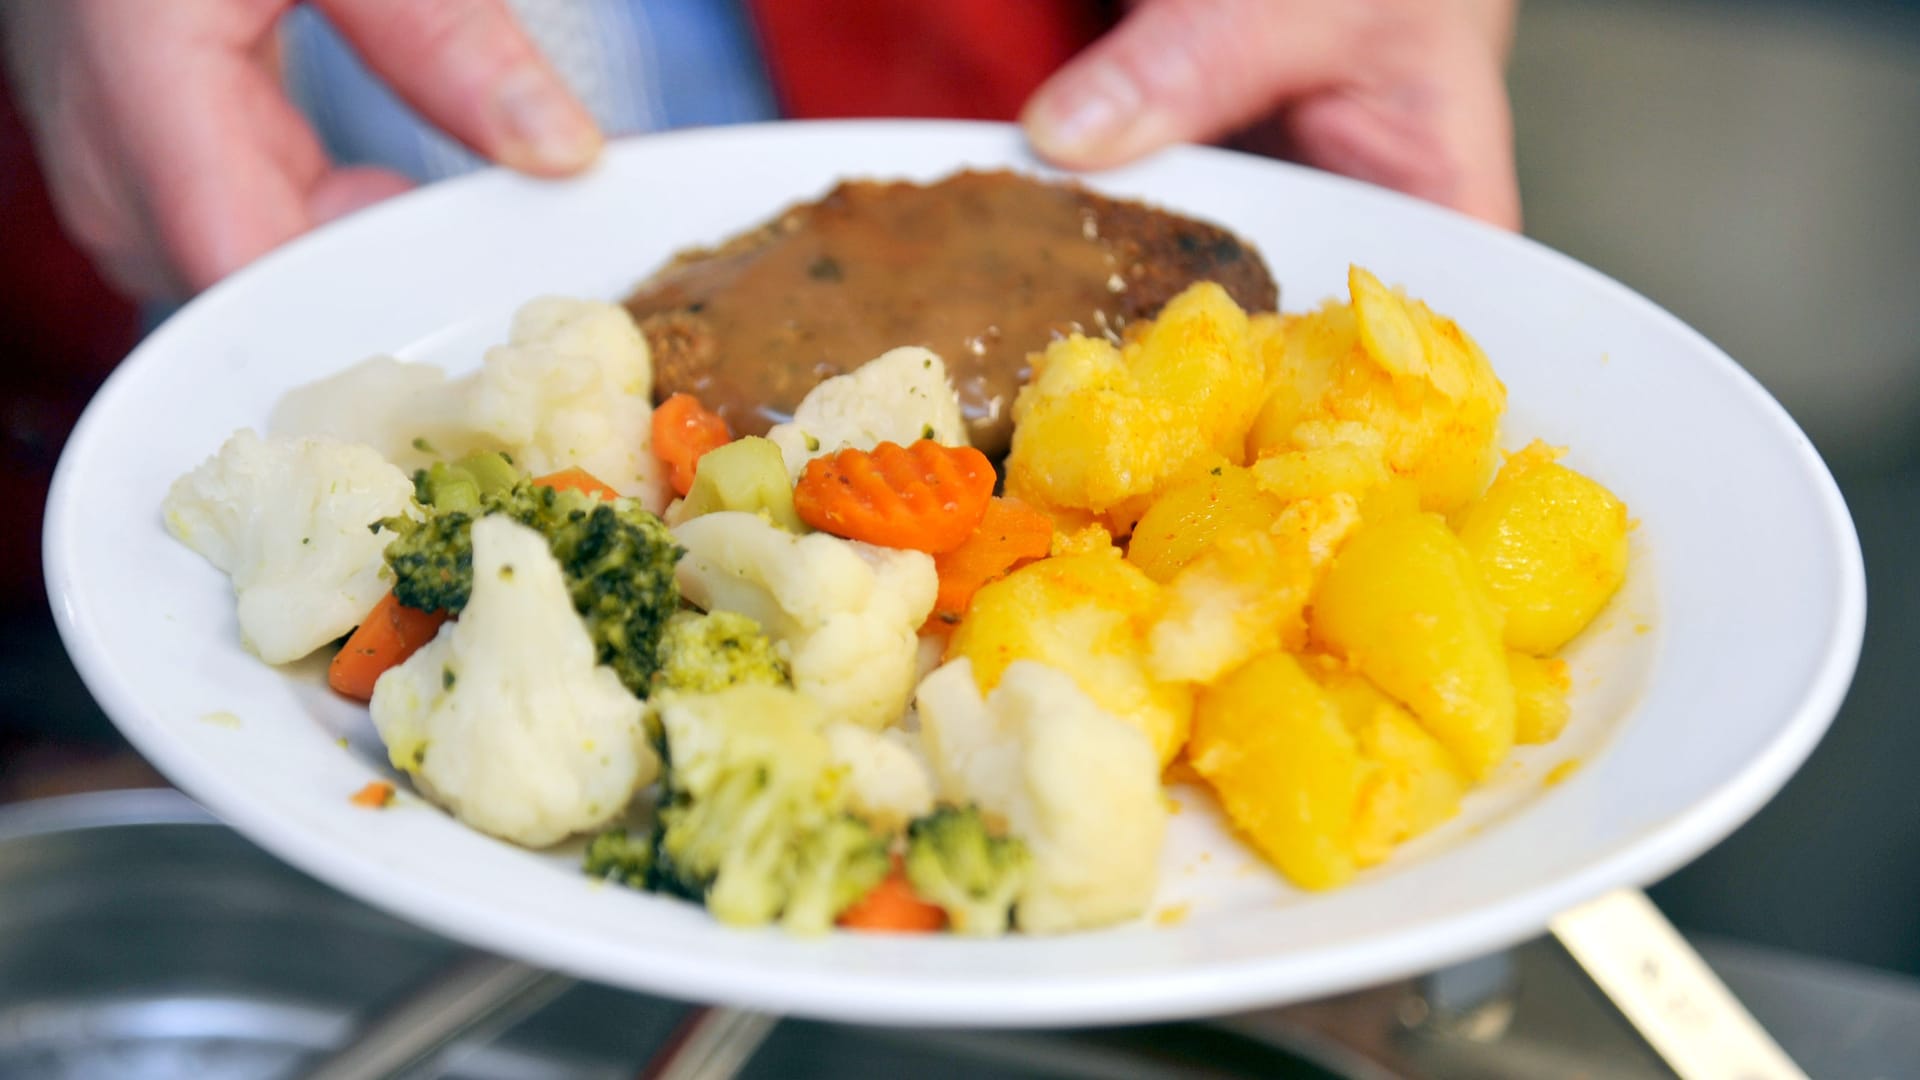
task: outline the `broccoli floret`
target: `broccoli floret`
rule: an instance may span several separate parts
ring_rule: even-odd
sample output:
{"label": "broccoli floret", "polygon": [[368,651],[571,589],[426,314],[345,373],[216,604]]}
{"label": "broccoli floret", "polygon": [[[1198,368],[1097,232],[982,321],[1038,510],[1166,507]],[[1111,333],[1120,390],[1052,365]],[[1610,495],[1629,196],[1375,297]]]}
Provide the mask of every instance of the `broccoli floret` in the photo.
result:
{"label": "broccoli floret", "polygon": [[739,613],[719,611],[711,613],[678,612],[670,618],[659,641],[653,682],[655,690],[682,690],[692,692],[714,692],[742,682],[781,686],[790,685],[790,672],[776,654],[771,641],[754,618]]}
{"label": "broccoli floret", "polygon": [[992,837],[976,806],[963,809],[943,807],[909,824],[905,874],[918,895],[946,910],[951,928],[957,933],[988,936],[1002,934],[1009,925],[1011,909],[1028,876],[1031,861],[1028,847],[1016,837]]}
{"label": "broccoli floret", "polygon": [[[644,697],[650,689],[660,635],[668,618],[679,608],[673,569],[682,552],[661,520],[628,499],[602,500],[580,492],[556,490],[522,478],[508,487],[480,492],[476,511],[428,504],[422,521],[394,517],[380,523],[398,534],[385,553],[395,577],[394,593],[401,604],[421,610],[457,613],[465,607],[472,587],[472,522],[479,517],[501,513],[544,534],[561,566],[572,600],[594,639],[599,661],[611,667],[634,694]],[[428,493],[456,504],[465,498],[464,482],[451,475],[445,487]],[[435,487],[428,469],[424,487]]]}
{"label": "broccoli floret", "polygon": [[413,477],[416,501],[443,513],[457,511],[472,515],[480,512],[482,496],[509,490],[522,478],[506,455],[497,451],[471,455],[452,463],[439,462],[415,472]]}
{"label": "broccoli floret", "polygon": [[631,835],[625,828],[611,828],[594,837],[586,850],[583,863],[585,874],[637,889],[646,887],[653,860],[653,841],[651,837]]}
{"label": "broccoli floret", "polygon": [[824,933],[839,913],[878,884],[889,867],[887,838],[847,813],[845,798],[832,768],[816,705],[785,688],[746,684],[711,694],[663,696],[660,712],[672,756],[666,774],[666,804],[660,812],[656,851],[648,885],[657,890],[701,900],[721,922],[752,927],[775,921],[797,933]]}

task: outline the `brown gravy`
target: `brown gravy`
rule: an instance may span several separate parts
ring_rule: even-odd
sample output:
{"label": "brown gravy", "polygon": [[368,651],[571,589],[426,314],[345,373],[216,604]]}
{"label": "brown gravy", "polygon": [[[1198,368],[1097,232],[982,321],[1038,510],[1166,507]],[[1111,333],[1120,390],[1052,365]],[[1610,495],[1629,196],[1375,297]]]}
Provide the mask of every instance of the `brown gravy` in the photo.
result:
{"label": "brown gravy", "polygon": [[1249,307],[1271,310],[1277,297],[1257,252],[1221,230],[1140,206],[1006,173],[962,173],[933,184],[850,182],[715,250],[683,253],[626,301],[654,345],[657,394],[688,391],[725,416],[737,434],[759,433],[785,419],[811,386],[901,345],[925,345],[947,361],[977,446],[997,457],[1009,441],[1011,400],[1028,375],[1028,354],[1071,332],[1116,335],[1129,319],[1147,316],[1191,281],[1213,276]]}

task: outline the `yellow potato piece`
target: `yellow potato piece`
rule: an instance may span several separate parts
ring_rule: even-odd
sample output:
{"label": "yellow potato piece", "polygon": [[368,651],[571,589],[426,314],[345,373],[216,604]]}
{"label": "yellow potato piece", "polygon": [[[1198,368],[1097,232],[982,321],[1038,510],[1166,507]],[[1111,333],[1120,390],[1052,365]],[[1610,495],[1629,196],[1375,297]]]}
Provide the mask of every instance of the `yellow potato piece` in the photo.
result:
{"label": "yellow potato piece", "polygon": [[1313,586],[1314,574],[1303,545],[1290,546],[1264,530],[1239,532],[1218,539],[1177,573],[1167,589],[1168,605],[1149,635],[1149,669],[1158,680],[1208,683],[1257,654],[1279,648],[1283,641],[1296,642],[1304,638],[1303,611]]}
{"label": "yellow potato piece", "polygon": [[1185,683],[1156,680],[1149,675],[1147,635],[1166,602],[1160,587],[1110,549],[1105,552],[1058,556],[1032,563],[977,591],[947,647],[946,659],[969,658],[982,694],[992,691],[1009,664],[1022,659],[1039,661],[1068,675],[1102,708],[1139,728],[1152,742],[1164,767],[1186,743],[1191,721],[1192,691]]}
{"label": "yellow potato piece", "polygon": [[1424,509],[1450,513],[1477,495],[1493,470],[1498,422],[1505,408],[1505,390],[1482,351],[1454,322],[1384,286],[1364,269],[1350,270],[1351,304],[1331,303],[1310,314],[1284,323],[1275,343],[1262,342],[1269,379],[1268,394],[1248,434],[1248,453],[1256,458],[1325,444],[1324,437],[1308,437],[1313,428],[1363,430],[1382,447],[1382,460],[1394,474],[1410,478],[1418,488]]}
{"label": "yellow potato piece", "polygon": [[1484,779],[1513,746],[1515,699],[1501,638],[1500,614],[1488,598],[1466,549],[1436,515],[1418,514],[1362,526],[1335,557],[1313,598],[1310,633],[1386,692],[1408,705],[1424,726],[1451,751],[1471,779]]}
{"label": "yellow potato piece", "polygon": [[1123,346],[1081,335],[1054,342],[1036,360],[1034,377],[1014,403],[1015,434],[1007,463],[1007,491],[1057,515],[1075,510],[1103,517],[1118,536],[1126,534],[1147,506],[1145,501],[1202,454],[1213,452],[1234,461],[1244,460],[1245,438],[1266,388],[1265,363],[1254,354],[1251,320],[1217,284],[1202,282],[1190,287],[1164,306],[1158,317]]}
{"label": "yellow potato piece", "polygon": [[1266,529],[1281,512],[1281,501],[1263,492],[1248,469],[1233,465],[1222,456],[1209,454],[1171,483],[1152,503],[1133,528],[1126,558],[1155,581],[1165,583],[1223,534]]}
{"label": "yellow potato piece", "polygon": [[1304,889],[1327,889],[1346,883],[1356,870],[1352,826],[1364,772],[1359,746],[1332,700],[1291,655],[1276,652],[1257,657],[1199,696],[1187,759],[1218,796],[1229,819],[1266,859]]}
{"label": "yellow potato piece", "polygon": [[1544,659],[1517,652],[1508,652],[1508,662],[1516,700],[1515,739],[1520,744],[1543,744],[1557,738],[1570,718],[1569,694],[1572,682],[1566,661],[1558,659]]}
{"label": "yellow potato piece", "polygon": [[1451,755],[1405,708],[1365,679],[1324,656],[1309,657],[1308,669],[1324,687],[1354,735],[1366,768],[1356,803],[1353,836],[1356,861],[1362,868],[1385,860],[1395,846],[1424,833],[1455,816],[1468,785]]}
{"label": "yellow potato piece", "polygon": [[1536,655],[1554,653],[1590,623],[1624,582],[1628,558],[1627,507],[1601,484],[1554,462],[1552,450],[1537,442],[1510,458],[1485,494],[1462,513],[1458,532],[1491,596],[1505,611],[1505,643],[1512,649]]}

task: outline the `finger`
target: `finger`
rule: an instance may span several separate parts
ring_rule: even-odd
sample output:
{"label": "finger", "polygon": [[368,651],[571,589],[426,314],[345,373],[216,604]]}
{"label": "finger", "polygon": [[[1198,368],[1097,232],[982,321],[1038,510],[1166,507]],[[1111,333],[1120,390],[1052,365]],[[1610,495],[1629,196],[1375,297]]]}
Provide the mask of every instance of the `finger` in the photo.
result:
{"label": "finger", "polygon": [[1031,98],[1021,120],[1040,155],[1069,168],[1102,168],[1124,163],[1178,141],[1211,141],[1265,114],[1279,101],[1333,84],[1348,67],[1358,26],[1357,5],[1317,3],[1310,0],[1149,0],[1057,73]]}
{"label": "finger", "polygon": [[324,0],[319,4],[375,72],[429,120],[482,155],[529,174],[553,176],[571,174],[591,165],[603,142],[595,122],[516,23],[500,0]]}
{"label": "finger", "polygon": [[328,171],[309,189],[306,206],[312,223],[316,226],[341,218],[366,207],[411,190],[413,185],[407,178],[397,173],[378,168],[341,168]]}
{"label": "finger", "polygon": [[1365,180],[1459,210],[1506,229],[1520,228],[1520,205],[1512,145],[1510,110],[1497,59],[1466,49],[1437,48],[1428,54],[1435,69],[1416,75],[1407,88],[1387,94],[1355,89],[1330,92],[1304,101],[1290,111],[1287,127],[1300,160],[1320,168]]}

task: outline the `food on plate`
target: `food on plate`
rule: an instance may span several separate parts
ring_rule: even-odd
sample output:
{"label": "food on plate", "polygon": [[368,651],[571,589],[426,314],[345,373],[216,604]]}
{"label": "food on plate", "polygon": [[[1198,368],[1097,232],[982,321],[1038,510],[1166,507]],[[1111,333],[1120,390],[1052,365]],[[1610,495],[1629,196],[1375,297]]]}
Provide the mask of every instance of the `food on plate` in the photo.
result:
{"label": "food on plate", "polygon": [[1120,536],[1130,531],[1145,504],[1201,455],[1212,451],[1239,460],[1266,381],[1257,335],[1246,313],[1217,284],[1201,283],[1174,298],[1143,331],[1121,346],[1102,338],[1074,336],[1056,342],[1035,360],[1034,378],[1013,403],[1015,429],[1006,466],[1008,493],[1069,522],[1091,516]]}
{"label": "food on plate", "polygon": [[1198,280],[1218,281],[1244,307],[1268,312],[1277,306],[1277,289],[1257,251],[1220,227],[1078,187],[1007,172],[963,172],[932,183],[848,181],[818,200],[795,206],[712,249],[684,251],[637,288],[625,303],[653,345],[660,395],[687,391],[714,409],[741,434],[760,434],[793,416],[800,401],[826,376],[843,374],[897,346],[923,346],[946,360],[966,414],[969,441],[993,458],[1003,454],[1012,425],[1007,409],[1026,378],[1028,356],[1061,333],[1117,334]]}
{"label": "food on plate", "polygon": [[809,697],[786,688],[744,684],[709,694],[665,693],[656,704],[671,757],[664,778],[665,796],[651,877],[657,888],[702,901],[721,922],[750,926],[775,922],[801,933],[826,931],[837,915],[881,882],[889,870],[888,839],[853,814],[824,729],[831,715]]}
{"label": "food on plate", "polygon": [[942,913],[943,923],[957,933],[976,936],[994,936],[1009,927],[1011,914],[1032,873],[1032,853],[1025,841],[1010,835],[995,835],[976,804],[963,807],[946,806],[910,823],[903,874],[911,896],[923,897]]}
{"label": "food on plate", "polygon": [[686,552],[678,566],[679,594],[702,610],[737,612],[761,624],[790,670],[795,688],[844,721],[878,729],[896,723],[911,697],[917,666],[917,631],[930,612],[938,584],[931,557],[922,552],[884,548],[816,532],[798,537],[754,514],[732,511],[700,516],[675,527],[674,537]]}
{"label": "food on plate", "polygon": [[430,643],[378,679],[368,710],[395,767],[405,771],[427,796],[479,830],[527,846],[542,846],[611,823],[658,773],[659,760],[643,736],[643,703],[598,656],[598,645],[580,614],[548,537],[501,512],[483,516],[471,524],[471,588],[462,609]]}
{"label": "food on plate", "polygon": [[795,508],[804,524],[833,535],[888,547],[939,554],[955,550],[976,533],[992,499],[996,478],[990,462],[972,447],[948,447],[922,439],[907,447],[885,441],[870,451],[847,447],[809,462],[794,490]]}
{"label": "food on plate", "polygon": [[1486,492],[1463,512],[1458,531],[1492,598],[1505,610],[1504,639],[1511,649],[1543,656],[1560,648],[1590,622],[1625,580],[1628,554],[1628,520],[1625,505],[1601,485],[1555,462],[1556,453],[1537,441],[1508,459]]}
{"label": "food on plate", "polygon": [[977,805],[988,822],[1025,841],[1033,859],[1014,897],[1013,922],[1022,931],[1045,933],[1093,927],[1137,917],[1144,912],[1157,884],[1158,857],[1168,815],[1160,784],[1160,764],[1154,746],[1138,728],[1102,709],[1072,677],[1038,663],[1023,660],[1007,668],[992,691],[983,696],[965,658],[945,665],[922,681],[916,696],[923,745],[943,798],[954,805]]}
{"label": "food on plate", "polygon": [[1374,683],[1409,706],[1476,779],[1484,779],[1513,746],[1514,694],[1501,637],[1501,612],[1491,600],[1464,546],[1437,515],[1412,514],[1362,527],[1334,557],[1314,597],[1310,636]]}
{"label": "food on plate", "polygon": [[[343,637],[328,682],[367,707],[392,763],[425,798],[479,832],[536,849],[583,838],[586,876],[697,901],[728,925],[984,936],[1073,932],[1141,918],[1160,887],[1171,783],[1206,784],[1235,833],[1297,887],[1334,889],[1451,818],[1519,747],[1553,741],[1573,717],[1566,648],[1613,598],[1628,571],[1626,506],[1539,441],[1500,460],[1506,392],[1481,348],[1452,320],[1353,266],[1346,299],[1280,315],[1257,255],[1211,227],[1067,188],[985,175],[929,185],[853,185],[725,247],[675,262],[626,307],[545,297],[528,304],[471,376],[380,358],[286,396],[268,439],[243,431],[166,496],[167,527],[233,578],[243,639],[265,660],[284,663]],[[887,318],[854,332],[796,316]],[[990,325],[1007,331],[974,350],[954,344]],[[1114,292],[1081,290],[1094,271],[1117,274]],[[928,307],[925,290],[953,289],[953,303]]]}
{"label": "food on plate", "polygon": [[406,520],[414,489],[406,474],[368,447],[322,438],[270,438],[244,430],[235,433],[210,460],[174,483],[161,507],[167,528],[175,537],[229,575],[236,597],[241,643],[267,663],[280,664],[300,659],[351,631],[388,589],[382,554],[392,536],[368,526],[376,522]]}
{"label": "food on plate", "polygon": [[398,602],[421,611],[461,614],[476,580],[473,531],[479,522],[502,516],[534,529],[544,538],[561,568],[568,593],[591,638],[598,661],[611,667],[631,691],[638,693],[648,685],[657,662],[656,647],[663,627],[680,605],[674,579],[680,551],[663,523],[629,499],[605,497],[528,478],[516,478],[505,488],[480,489],[475,502],[464,501],[471,489],[463,485],[447,490],[433,485],[431,473],[422,473],[418,516],[385,518],[380,524],[397,535],[385,552]]}
{"label": "food on plate", "polygon": [[883,442],[904,443],[927,439],[948,446],[969,446],[968,436],[946,362],[924,347],[894,348],[842,375],[824,379],[805,394],[789,420],[773,425],[765,435],[780,448],[792,476],[798,479],[811,459],[845,448],[870,451]]}
{"label": "food on plate", "polygon": [[434,365],[377,357],[285,395],[274,410],[269,431],[277,435],[323,435],[368,446],[408,472],[442,461],[485,452],[505,453],[519,468],[536,476],[577,468],[653,511],[665,505],[665,467],[651,452],[653,366],[646,342],[620,307],[602,302],[545,296],[525,304],[514,315],[507,343],[488,349],[475,373],[455,380]]}
{"label": "food on plate", "polygon": [[1192,688],[1188,683],[1155,678],[1149,663],[1149,636],[1165,604],[1160,587],[1125,561],[1116,547],[1104,551],[1056,556],[1032,562],[977,592],[945,650],[948,659],[965,659],[981,693],[993,692],[1013,663],[1028,660],[1069,675],[1106,713],[1131,725],[1147,739],[1161,765],[1171,763],[1186,739],[1191,716]]}

